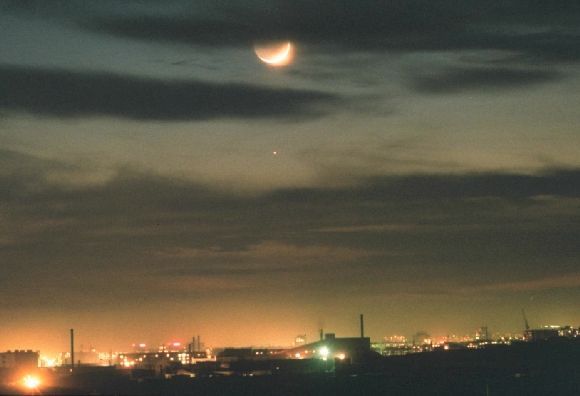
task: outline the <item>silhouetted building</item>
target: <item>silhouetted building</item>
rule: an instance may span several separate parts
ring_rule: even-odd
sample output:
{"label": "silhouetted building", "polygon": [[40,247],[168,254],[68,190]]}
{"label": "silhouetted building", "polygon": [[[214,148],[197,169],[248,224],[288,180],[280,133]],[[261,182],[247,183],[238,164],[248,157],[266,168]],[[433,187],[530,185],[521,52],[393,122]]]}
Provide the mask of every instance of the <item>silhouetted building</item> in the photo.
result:
{"label": "silhouetted building", "polygon": [[371,349],[376,352],[383,356],[400,356],[421,351],[412,345],[406,343],[406,338],[402,337],[398,338],[390,337],[384,342],[376,342],[371,344]]}
{"label": "silhouetted building", "polygon": [[38,368],[39,358],[39,352],[30,350],[15,350],[13,351],[8,351],[0,354],[0,368],[13,369],[21,369],[25,370]]}
{"label": "silhouetted building", "polygon": [[355,363],[363,362],[371,355],[375,353],[370,349],[370,338],[366,337],[336,337],[334,333],[327,333],[323,340],[297,347],[284,351],[285,357],[289,359],[333,359],[346,360]]}
{"label": "silhouetted building", "polygon": [[525,340],[530,341],[539,341],[553,339],[559,337],[559,333],[558,328],[542,328],[540,329],[531,329],[525,330],[524,335]]}
{"label": "silhouetted building", "polygon": [[475,338],[476,341],[483,341],[481,342],[489,341],[490,339],[488,328],[487,326],[482,326],[476,331]]}
{"label": "silhouetted building", "polygon": [[182,351],[180,352],[153,352],[137,353],[119,354],[117,363],[119,367],[127,369],[151,371],[158,375],[166,373],[170,371],[175,371],[182,366],[194,364],[201,362],[213,361],[213,358],[204,351],[191,353]]}
{"label": "silhouetted building", "polygon": [[224,362],[228,362],[244,360],[254,360],[279,359],[286,350],[278,348],[226,348],[216,354],[217,361]]}
{"label": "silhouetted building", "polygon": [[558,330],[560,337],[576,338],[580,337],[580,328],[575,328],[568,325],[564,326],[561,326]]}

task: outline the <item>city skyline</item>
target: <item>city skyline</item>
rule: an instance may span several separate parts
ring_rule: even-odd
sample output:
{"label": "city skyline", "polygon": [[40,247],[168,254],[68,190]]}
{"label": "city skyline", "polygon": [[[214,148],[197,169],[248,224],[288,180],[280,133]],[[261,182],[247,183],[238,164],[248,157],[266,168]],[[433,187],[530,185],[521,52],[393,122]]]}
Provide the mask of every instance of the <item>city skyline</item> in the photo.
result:
{"label": "city skyline", "polygon": [[[92,344],[115,349],[134,343],[133,334],[154,342],[200,334],[210,345],[284,345],[297,334],[316,334],[321,327],[341,335],[357,334],[359,312],[366,314],[368,335],[377,340],[388,334],[471,332],[483,325],[499,333],[523,331],[522,307],[535,327],[547,324],[579,325],[580,271],[580,71],[580,10],[575,2],[487,1],[359,1],[355,6],[346,1],[220,1],[125,2],[7,1],[0,3],[0,281],[0,350],[31,347],[54,352],[67,345],[67,329],[74,328]],[[265,41],[285,42],[295,57],[275,68],[256,57],[256,45]]]}

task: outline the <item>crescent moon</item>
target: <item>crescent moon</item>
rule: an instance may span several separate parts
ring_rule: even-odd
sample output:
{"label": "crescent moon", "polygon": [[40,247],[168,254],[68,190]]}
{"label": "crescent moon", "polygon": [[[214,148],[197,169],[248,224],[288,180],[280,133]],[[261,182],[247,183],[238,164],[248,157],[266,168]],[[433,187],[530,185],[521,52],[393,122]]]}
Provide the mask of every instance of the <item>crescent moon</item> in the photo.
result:
{"label": "crescent moon", "polygon": [[294,47],[292,43],[290,41],[278,44],[262,46],[254,45],[254,51],[257,57],[263,62],[269,65],[274,66],[283,66],[287,65],[291,62],[293,57]]}

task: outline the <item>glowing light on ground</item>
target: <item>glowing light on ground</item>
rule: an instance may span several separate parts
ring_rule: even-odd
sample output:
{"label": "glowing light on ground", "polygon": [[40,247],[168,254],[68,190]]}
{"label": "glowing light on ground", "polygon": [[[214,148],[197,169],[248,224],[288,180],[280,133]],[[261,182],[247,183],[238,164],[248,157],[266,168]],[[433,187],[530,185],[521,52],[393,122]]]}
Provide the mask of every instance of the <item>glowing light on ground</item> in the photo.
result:
{"label": "glowing light on ground", "polygon": [[22,380],[22,384],[28,389],[35,389],[39,387],[41,383],[40,379],[38,377],[30,375],[26,375]]}

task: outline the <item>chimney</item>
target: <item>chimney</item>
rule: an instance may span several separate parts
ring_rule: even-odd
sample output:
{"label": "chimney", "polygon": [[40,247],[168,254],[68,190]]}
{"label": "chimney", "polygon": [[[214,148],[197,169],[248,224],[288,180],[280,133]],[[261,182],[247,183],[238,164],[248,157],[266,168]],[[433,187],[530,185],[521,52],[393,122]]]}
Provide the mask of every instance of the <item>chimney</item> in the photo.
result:
{"label": "chimney", "polygon": [[74,368],[75,363],[74,348],[74,329],[70,329],[70,347],[71,369]]}
{"label": "chimney", "polygon": [[320,330],[320,340],[321,342],[324,338],[324,335],[322,327]]}
{"label": "chimney", "polygon": [[363,314],[360,314],[360,337],[363,338],[364,338],[364,318]]}

